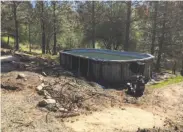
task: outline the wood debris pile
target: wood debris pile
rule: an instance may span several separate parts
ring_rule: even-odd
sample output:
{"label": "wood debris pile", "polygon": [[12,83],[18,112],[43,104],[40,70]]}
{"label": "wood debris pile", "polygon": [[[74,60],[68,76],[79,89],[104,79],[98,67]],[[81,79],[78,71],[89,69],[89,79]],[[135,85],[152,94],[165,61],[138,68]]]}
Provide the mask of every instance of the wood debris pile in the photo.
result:
{"label": "wood debris pile", "polygon": [[[72,78],[60,78],[59,80],[55,81],[45,82],[42,89],[40,87],[42,86],[37,86],[38,92],[39,94],[43,95],[45,99],[39,103],[39,106],[42,106],[46,108],[50,111],[59,112],[60,114],[56,117],[62,117],[62,118],[79,115],[79,114],[91,111],[99,110],[103,107],[107,107],[109,104],[114,106],[115,104],[119,103],[119,99],[111,94],[107,93],[104,89],[100,88],[93,87],[89,85],[85,84],[85,85],[78,81]],[[52,103],[50,99],[54,99],[52,101]],[[54,101],[55,99],[55,103],[53,103]],[[48,102],[47,104],[44,102]]]}

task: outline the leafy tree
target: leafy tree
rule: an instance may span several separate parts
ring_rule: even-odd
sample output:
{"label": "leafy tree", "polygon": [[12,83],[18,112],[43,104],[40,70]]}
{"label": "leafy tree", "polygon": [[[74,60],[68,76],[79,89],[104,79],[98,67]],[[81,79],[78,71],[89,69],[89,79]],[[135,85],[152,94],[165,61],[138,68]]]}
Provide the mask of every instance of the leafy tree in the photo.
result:
{"label": "leafy tree", "polygon": [[[2,1],[1,4],[1,24],[1,36],[7,36],[6,42],[9,46],[10,36],[15,37],[15,48],[17,51],[22,44],[29,46],[29,52],[36,48],[41,48],[43,54],[48,53],[56,54],[58,50],[69,48],[78,48],[82,47],[97,48],[105,48],[113,50],[121,50],[143,52],[149,52],[155,56],[156,68],[160,72],[164,60],[169,59],[182,60],[183,56],[183,14],[183,2],[179,1],[173,2],[135,1],[58,1],[37,1],[33,3],[28,1],[14,2],[16,1]],[[181,67],[181,61],[178,61],[178,66]]]}
{"label": "leafy tree", "polygon": [[20,3],[21,2],[12,1],[11,5],[12,5],[13,16],[15,25],[15,40],[16,38],[15,50],[19,50],[19,36],[18,27],[17,14],[17,8]]}
{"label": "leafy tree", "polygon": [[167,1],[164,6],[163,16],[162,17],[163,21],[162,21],[161,36],[159,38],[159,43],[158,47],[159,45],[158,56],[156,64],[156,70],[159,71],[161,58],[163,46],[164,45],[165,33],[166,24],[167,10],[167,5],[168,7],[167,3]]}
{"label": "leafy tree", "polygon": [[54,1],[52,2],[53,8],[53,17],[54,21],[53,19],[54,25],[54,29],[53,27],[54,31],[53,30],[54,33],[54,40],[53,53],[55,56],[56,52],[56,2]]}
{"label": "leafy tree", "polygon": [[127,51],[129,50],[129,38],[130,30],[131,16],[131,9],[132,3],[133,2],[129,1],[127,3],[127,9],[126,22],[126,32],[125,37],[124,50]]}
{"label": "leafy tree", "polygon": [[158,5],[158,1],[154,1],[156,2],[153,2],[154,6],[153,18],[152,23],[153,24],[152,31],[152,38],[151,49],[151,53],[153,56],[154,52],[154,45],[156,36],[156,32],[157,18]]}

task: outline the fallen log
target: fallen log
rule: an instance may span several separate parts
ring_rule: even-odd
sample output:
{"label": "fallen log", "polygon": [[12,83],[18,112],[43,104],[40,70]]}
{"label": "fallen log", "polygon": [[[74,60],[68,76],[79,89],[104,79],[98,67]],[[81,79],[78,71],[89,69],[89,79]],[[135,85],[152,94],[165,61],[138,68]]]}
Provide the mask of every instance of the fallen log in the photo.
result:
{"label": "fallen log", "polygon": [[77,112],[78,113],[74,112],[70,112],[72,113],[63,113],[55,117],[58,118],[65,118],[77,116],[81,115]]}

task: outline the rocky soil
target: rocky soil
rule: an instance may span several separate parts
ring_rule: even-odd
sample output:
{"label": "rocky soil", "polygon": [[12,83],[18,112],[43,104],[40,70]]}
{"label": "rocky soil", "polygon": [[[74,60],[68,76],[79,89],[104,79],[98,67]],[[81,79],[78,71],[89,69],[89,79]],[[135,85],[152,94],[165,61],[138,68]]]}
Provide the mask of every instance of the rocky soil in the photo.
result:
{"label": "rocky soil", "polygon": [[68,131],[91,132],[95,131],[97,132],[104,131],[108,132],[113,131],[115,132],[126,131],[182,131],[183,117],[183,83],[176,84],[160,89],[146,89],[145,94],[141,97],[137,98],[126,95],[125,90],[104,89],[95,82],[91,82],[82,78],[78,77],[72,73],[65,70],[53,61],[38,57],[33,56],[29,56],[19,53],[15,55],[16,60],[12,60],[2,63],[1,86],[1,101],[2,111],[1,116],[2,132],[18,132],[22,131],[29,132],[46,132],[51,131],[55,132]]}

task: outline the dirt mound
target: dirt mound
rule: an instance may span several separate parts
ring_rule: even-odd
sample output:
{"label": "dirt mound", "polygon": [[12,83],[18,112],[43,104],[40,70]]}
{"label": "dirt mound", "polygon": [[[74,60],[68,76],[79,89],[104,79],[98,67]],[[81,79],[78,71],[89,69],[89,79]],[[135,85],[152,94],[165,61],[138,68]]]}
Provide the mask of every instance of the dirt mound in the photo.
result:
{"label": "dirt mound", "polygon": [[41,82],[41,81],[38,74],[29,72],[16,72],[12,71],[14,72],[10,72],[6,74],[2,74],[1,77],[1,88],[3,88],[7,90],[22,90],[28,88],[33,88],[40,84]]}
{"label": "dirt mound", "polygon": [[[157,113],[158,112],[163,115],[168,115],[169,118],[175,121],[177,121],[183,123],[183,84],[182,82],[178,84],[171,85],[165,88],[159,89],[155,91],[152,99],[153,99],[154,110],[155,109]],[[176,116],[175,114],[176,112]]]}
{"label": "dirt mound", "polygon": [[[180,129],[178,130],[183,130],[183,90],[183,82],[175,84],[174,84],[167,86],[163,88],[147,90],[148,92],[144,96],[139,99],[141,103],[141,108],[149,111],[157,115],[159,115],[167,119],[166,120],[165,126],[169,126],[172,129],[176,128],[176,127]],[[172,131],[174,131],[173,129]]]}

